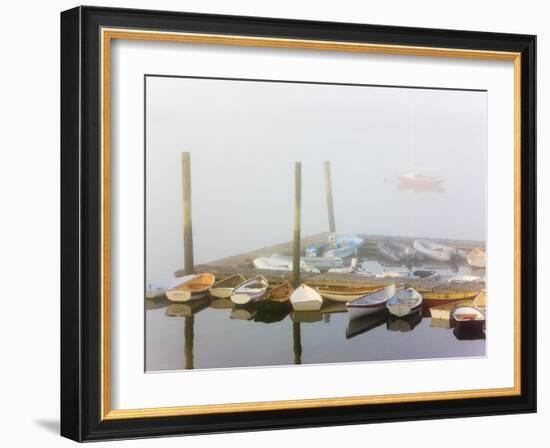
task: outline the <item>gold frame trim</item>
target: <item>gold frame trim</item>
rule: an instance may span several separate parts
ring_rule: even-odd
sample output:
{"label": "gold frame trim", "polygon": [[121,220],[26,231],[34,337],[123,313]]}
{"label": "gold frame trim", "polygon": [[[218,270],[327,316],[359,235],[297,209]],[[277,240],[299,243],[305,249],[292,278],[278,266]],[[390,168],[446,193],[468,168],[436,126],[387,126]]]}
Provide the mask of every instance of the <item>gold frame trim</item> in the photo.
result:
{"label": "gold frame trim", "polygon": [[[510,396],[521,395],[521,244],[521,53],[446,48],[292,39],[206,34],[149,31],[132,29],[102,28],[101,33],[101,193],[101,283],[101,420],[192,415],[269,410],[300,409],[320,407],[374,404]],[[514,304],[514,387],[504,388],[385,395],[237,403],[115,410],[110,408],[111,389],[110,346],[110,61],[112,39],[122,39],[265,47],[392,54],[420,56],[449,57],[514,61],[514,250],[515,258],[514,267],[515,277]]]}

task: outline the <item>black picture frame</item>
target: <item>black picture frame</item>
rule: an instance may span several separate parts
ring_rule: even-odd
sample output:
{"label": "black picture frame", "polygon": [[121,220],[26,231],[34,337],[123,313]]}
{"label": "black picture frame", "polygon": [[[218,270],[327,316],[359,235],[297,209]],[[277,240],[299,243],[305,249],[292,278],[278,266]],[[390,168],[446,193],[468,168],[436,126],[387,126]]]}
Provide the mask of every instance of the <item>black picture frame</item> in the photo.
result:
{"label": "black picture frame", "polygon": [[[306,427],[536,412],[536,110],[536,36],[526,35],[324,22],[92,7],[78,7],[61,13],[61,329],[61,435],[79,441]],[[388,44],[409,46],[516,52],[521,53],[521,301],[521,395],[511,396],[277,410],[103,420],[101,416],[101,277],[100,110],[100,31],[102,27],[299,39]]]}

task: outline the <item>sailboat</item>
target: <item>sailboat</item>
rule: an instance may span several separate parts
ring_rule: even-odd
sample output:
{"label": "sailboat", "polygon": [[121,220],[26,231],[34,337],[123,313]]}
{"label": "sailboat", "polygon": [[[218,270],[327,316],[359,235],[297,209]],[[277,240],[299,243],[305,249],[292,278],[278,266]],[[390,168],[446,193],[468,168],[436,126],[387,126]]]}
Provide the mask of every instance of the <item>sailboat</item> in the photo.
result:
{"label": "sailboat", "polygon": [[[427,175],[426,173],[427,169],[422,169],[421,171],[413,170],[409,172],[402,174],[397,177],[399,183],[397,187],[401,190],[409,190],[422,192],[439,191],[443,190],[442,185],[444,181],[444,177],[440,176]],[[409,167],[413,167],[412,154],[412,150],[413,146],[412,141],[412,123],[413,115],[409,107],[408,133],[409,147]]]}

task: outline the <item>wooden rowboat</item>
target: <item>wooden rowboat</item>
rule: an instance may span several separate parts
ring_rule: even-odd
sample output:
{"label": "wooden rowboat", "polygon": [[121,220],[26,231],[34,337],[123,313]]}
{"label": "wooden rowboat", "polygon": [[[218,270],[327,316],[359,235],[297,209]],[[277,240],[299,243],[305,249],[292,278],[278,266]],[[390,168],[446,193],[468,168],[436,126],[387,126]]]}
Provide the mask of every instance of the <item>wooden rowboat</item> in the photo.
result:
{"label": "wooden rowboat", "polygon": [[287,302],[294,291],[294,288],[290,282],[287,281],[269,291],[268,291],[265,298],[268,300],[279,302]]}
{"label": "wooden rowboat", "polygon": [[169,300],[183,302],[203,297],[211,286],[215,283],[215,276],[210,273],[202,273],[170,289],[166,290],[166,294]]}
{"label": "wooden rowboat", "polygon": [[379,285],[350,286],[320,286],[316,288],[319,293],[323,298],[334,301],[347,303],[374,291],[379,290],[383,285],[377,284]]}
{"label": "wooden rowboat", "polygon": [[461,301],[430,308],[430,312],[432,319],[439,320],[445,320],[450,321],[452,314],[453,309],[460,306],[472,306],[474,301],[468,300],[465,301]]}
{"label": "wooden rowboat", "polygon": [[245,281],[247,280],[241,274],[237,274],[223,279],[213,284],[209,291],[211,295],[217,298],[229,298],[234,288]]}
{"label": "wooden rowboat", "polygon": [[290,299],[292,306],[295,311],[320,311],[323,301],[323,299],[319,293],[314,289],[304,284],[302,284],[291,294]]}
{"label": "wooden rowboat", "polygon": [[452,315],[456,323],[456,328],[460,330],[468,329],[469,330],[481,330],[485,322],[485,316],[482,311],[472,306],[461,306],[455,308],[452,313]]}
{"label": "wooden rowboat", "polygon": [[268,287],[268,281],[263,276],[259,275],[257,276],[245,281],[235,287],[230,296],[231,301],[235,304],[241,306],[257,301],[265,295]]}
{"label": "wooden rowboat", "polygon": [[476,248],[469,252],[467,256],[467,261],[470,266],[477,268],[485,268],[486,266],[486,255],[485,251]]}
{"label": "wooden rowboat", "polygon": [[412,314],[421,308],[423,300],[423,296],[419,292],[412,288],[408,288],[399,292],[388,300],[386,305],[389,312],[393,315],[399,317],[403,317]]}
{"label": "wooden rowboat", "polygon": [[475,307],[480,309],[485,310],[487,304],[486,289],[483,289],[475,298],[473,304]]}
{"label": "wooden rowboat", "polygon": [[393,284],[377,290],[351,301],[346,304],[348,311],[350,320],[356,319],[366,315],[373,314],[385,309],[386,308],[386,304],[396,293],[401,291],[404,287],[395,288],[397,287]]}
{"label": "wooden rowboat", "polygon": [[456,291],[440,290],[418,290],[422,294],[424,305],[430,308],[439,306],[458,302],[466,300],[473,300],[479,292],[479,291],[474,290]]}

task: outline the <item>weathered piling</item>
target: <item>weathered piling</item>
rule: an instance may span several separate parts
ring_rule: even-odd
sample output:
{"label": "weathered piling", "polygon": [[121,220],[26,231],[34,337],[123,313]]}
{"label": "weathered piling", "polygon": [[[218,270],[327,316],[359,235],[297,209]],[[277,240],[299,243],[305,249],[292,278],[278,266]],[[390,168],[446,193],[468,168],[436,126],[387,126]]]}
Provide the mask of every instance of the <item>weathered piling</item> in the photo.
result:
{"label": "weathered piling", "polygon": [[329,230],[331,233],[336,232],[334,211],[334,207],[332,189],[330,162],[328,161],[324,161],[324,171],[325,187],[327,207],[329,224]]}
{"label": "weathered piling", "polygon": [[300,246],[301,232],[301,162],[295,162],[295,192],[294,215],[293,244],[292,256],[293,262],[292,264],[293,268],[293,281],[294,287],[298,287],[300,283],[300,254],[301,250]]}
{"label": "weathered piling", "polygon": [[191,194],[191,169],[190,152],[182,152],[182,182],[183,204],[183,233],[184,255],[184,273],[187,275],[194,273],[193,246],[192,223]]}

